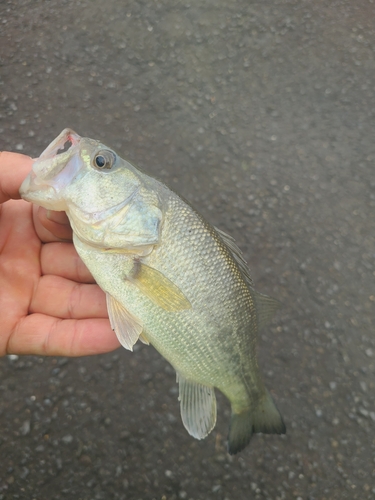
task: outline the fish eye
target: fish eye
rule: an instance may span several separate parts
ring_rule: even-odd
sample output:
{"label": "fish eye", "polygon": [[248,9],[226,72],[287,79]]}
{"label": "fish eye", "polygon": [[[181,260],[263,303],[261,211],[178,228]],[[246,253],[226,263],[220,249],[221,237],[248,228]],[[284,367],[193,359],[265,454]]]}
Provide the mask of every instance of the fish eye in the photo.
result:
{"label": "fish eye", "polygon": [[104,157],[101,155],[99,155],[95,157],[95,163],[97,167],[102,168],[104,167],[106,162]]}
{"label": "fish eye", "polygon": [[110,151],[100,151],[100,152],[96,154],[93,160],[93,164],[97,169],[102,170],[107,170],[111,169],[116,159],[114,154]]}

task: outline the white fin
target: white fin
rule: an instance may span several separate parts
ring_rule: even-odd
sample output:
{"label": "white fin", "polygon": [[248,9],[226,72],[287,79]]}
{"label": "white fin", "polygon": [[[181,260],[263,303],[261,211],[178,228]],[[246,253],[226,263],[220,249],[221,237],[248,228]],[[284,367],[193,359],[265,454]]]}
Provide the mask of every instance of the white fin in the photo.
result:
{"label": "white fin", "polygon": [[248,284],[248,285],[253,286],[253,283],[250,275],[250,271],[246,261],[245,260],[242,252],[236,243],[234,238],[223,231],[215,227],[215,229],[230,252],[237,263],[240,269]]}
{"label": "white fin", "polygon": [[214,389],[186,379],[177,372],[177,380],[179,383],[179,396],[182,421],[186,429],[190,435],[197,439],[203,439],[209,434],[214,427],[216,422],[216,399]]}
{"label": "white fin", "polygon": [[[126,310],[124,306],[111,296],[110,294],[106,293],[107,308],[110,322],[112,328],[115,332],[119,340],[123,347],[131,351],[133,350],[133,346],[137,341],[141,334],[143,329],[142,323],[138,320]],[[145,343],[144,338],[140,339]]]}

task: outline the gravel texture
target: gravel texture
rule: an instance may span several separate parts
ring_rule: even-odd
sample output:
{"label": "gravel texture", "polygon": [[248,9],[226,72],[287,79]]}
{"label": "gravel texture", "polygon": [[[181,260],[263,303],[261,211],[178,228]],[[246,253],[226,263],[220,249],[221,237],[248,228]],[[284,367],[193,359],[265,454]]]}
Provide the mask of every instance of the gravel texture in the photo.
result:
{"label": "gravel texture", "polygon": [[234,236],[248,260],[257,289],[280,299],[284,305],[271,324],[259,334],[259,355],[265,379],[284,417],[288,430],[287,436],[255,436],[247,450],[232,458],[225,451],[230,405],[219,395],[218,423],[211,435],[200,443],[187,435],[180,421],[174,370],[151,348],[141,345],[132,354],[122,349],[107,355],[77,359],[9,356],[0,360],[0,500],[16,499],[247,500],[330,500],[375,499],[375,166],[374,118],[375,110],[375,3],[371,0],[209,0],[203,1],[133,0],[1,0],[0,5],[0,148],[37,156],[62,129],[69,126],[82,135],[99,139],[189,199],[211,222]]}

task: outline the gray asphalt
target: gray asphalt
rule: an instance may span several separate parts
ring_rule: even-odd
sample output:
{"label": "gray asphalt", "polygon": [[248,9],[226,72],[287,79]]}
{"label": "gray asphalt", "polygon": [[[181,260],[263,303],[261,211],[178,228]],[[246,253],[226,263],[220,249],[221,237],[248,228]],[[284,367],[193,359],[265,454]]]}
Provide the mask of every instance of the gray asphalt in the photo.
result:
{"label": "gray asphalt", "polygon": [[289,429],[286,436],[255,436],[247,450],[234,457],[227,456],[225,445],[229,415],[229,403],[219,396],[218,423],[210,437],[199,442],[187,435],[180,421],[175,376],[168,364],[150,347],[140,346],[133,354],[122,349],[108,355],[77,359],[24,357],[0,359],[0,499],[129,499],[186,500],[305,499],[375,499],[375,335],[375,148],[374,144],[375,6],[372,0],[196,1],[49,0],[12,0],[0,2],[0,148],[38,156],[53,138],[68,126],[85,135],[102,141],[186,197],[211,222],[235,237],[247,260],[257,289],[281,300],[283,308],[259,337],[259,354],[264,376]]}

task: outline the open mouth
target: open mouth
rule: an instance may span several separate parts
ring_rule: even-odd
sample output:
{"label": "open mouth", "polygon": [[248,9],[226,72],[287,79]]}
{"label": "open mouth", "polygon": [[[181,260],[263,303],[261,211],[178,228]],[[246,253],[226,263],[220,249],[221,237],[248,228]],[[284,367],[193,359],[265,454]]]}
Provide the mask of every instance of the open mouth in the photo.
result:
{"label": "open mouth", "polygon": [[81,139],[81,137],[71,129],[68,128],[63,130],[55,140],[51,142],[47,148],[43,151],[39,158],[41,160],[51,159],[58,155],[63,154],[70,150],[70,148],[79,144]]}
{"label": "open mouth", "polygon": [[82,138],[71,129],[64,129],[49,145],[35,161],[32,168],[31,176],[35,185],[39,185],[43,183],[48,183],[52,185],[56,178],[67,165],[78,150],[81,142]]}
{"label": "open mouth", "polygon": [[79,169],[80,165],[78,153],[82,138],[71,129],[66,129],[61,132],[57,138],[52,141],[39,157],[35,159],[31,171],[22,184],[20,190],[21,196],[25,199],[32,202],[40,204],[45,207],[56,210],[65,210],[65,204],[61,202],[60,192],[72,179]]}

